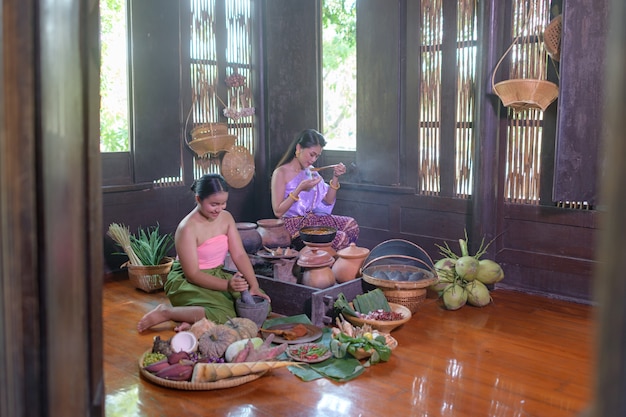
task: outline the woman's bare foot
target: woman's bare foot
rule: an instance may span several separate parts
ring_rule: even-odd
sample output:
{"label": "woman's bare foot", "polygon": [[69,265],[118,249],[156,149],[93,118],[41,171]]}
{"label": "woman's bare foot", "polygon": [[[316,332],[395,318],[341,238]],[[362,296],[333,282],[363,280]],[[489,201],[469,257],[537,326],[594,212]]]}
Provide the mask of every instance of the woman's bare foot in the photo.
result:
{"label": "woman's bare foot", "polygon": [[170,320],[169,314],[172,308],[164,304],[160,304],[152,310],[144,315],[137,325],[137,329],[139,333],[143,332],[153,326],[164,322]]}

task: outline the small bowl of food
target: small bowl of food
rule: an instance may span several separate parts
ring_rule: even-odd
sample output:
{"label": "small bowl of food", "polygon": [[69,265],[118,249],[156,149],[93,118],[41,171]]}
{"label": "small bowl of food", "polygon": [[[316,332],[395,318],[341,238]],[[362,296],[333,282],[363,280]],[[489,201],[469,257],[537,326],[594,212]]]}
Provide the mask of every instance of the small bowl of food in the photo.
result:
{"label": "small bowl of food", "polygon": [[301,228],[299,232],[302,241],[306,243],[320,243],[324,244],[332,242],[336,235],[337,229],[333,227],[327,226],[306,226],[308,227]]}

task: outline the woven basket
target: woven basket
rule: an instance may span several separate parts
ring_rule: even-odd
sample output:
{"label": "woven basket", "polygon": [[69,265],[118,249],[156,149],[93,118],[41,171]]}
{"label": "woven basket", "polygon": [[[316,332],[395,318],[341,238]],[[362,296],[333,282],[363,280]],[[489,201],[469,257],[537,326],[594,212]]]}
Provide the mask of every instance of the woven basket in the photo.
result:
{"label": "woven basket", "polygon": [[541,79],[521,78],[511,79],[495,83],[495,77],[498,70],[504,59],[518,41],[519,35],[517,36],[497,63],[492,74],[491,80],[493,92],[500,98],[504,106],[518,110],[537,109],[545,111],[549,106],[558,96],[559,90],[557,84]]}
{"label": "woven basket", "polygon": [[510,107],[515,109],[522,110],[537,108],[545,111],[548,107],[558,96],[558,86],[552,82],[536,79],[512,79],[499,82],[493,85],[494,92],[498,95],[505,107]]}
{"label": "woven basket", "polygon": [[553,60],[558,62],[560,58],[560,46],[561,42],[562,22],[562,15],[560,15],[551,20],[551,21],[546,27],[543,34],[543,40],[546,51]]}
{"label": "woven basket", "polygon": [[208,154],[215,154],[219,152],[224,151],[230,148],[235,144],[237,137],[228,133],[227,125],[224,123],[210,123],[197,126],[191,130],[191,134],[192,140],[187,144],[200,158]]}
{"label": "woven basket", "polygon": [[390,303],[391,310],[402,315],[404,318],[393,321],[369,320],[348,315],[345,315],[345,319],[355,326],[362,326],[366,324],[370,325],[372,329],[385,333],[390,333],[398,327],[404,324],[410,320],[413,315],[407,307],[394,303]]}
{"label": "woven basket", "polygon": [[[362,279],[368,283],[376,286],[382,290],[413,290],[425,288],[437,282],[438,278],[430,271],[411,265],[401,265],[390,264],[386,265],[368,266],[362,270]],[[392,271],[406,273],[416,273],[420,275],[422,279],[416,280],[405,280],[403,281],[377,278],[377,271],[384,271],[388,273]]]}
{"label": "woven basket", "polygon": [[164,379],[152,374],[144,369],[143,365],[144,357],[153,350],[149,349],[139,359],[138,363],[141,376],[153,383],[167,388],[196,391],[201,390],[212,390],[236,387],[255,380],[258,379],[267,373],[267,371],[237,377],[233,377],[212,382],[205,382],[175,381]]}
{"label": "woven basket", "polygon": [[386,288],[381,288],[388,302],[402,305],[410,310],[413,315],[418,311],[419,306],[424,302],[427,294],[427,289],[425,288],[401,290],[394,290]]}
{"label": "woven basket", "polygon": [[220,172],[228,184],[234,188],[242,188],[249,184],[253,177],[255,172],[255,166],[254,159],[249,150],[241,146],[234,146],[229,148],[223,157],[220,167]]}
{"label": "woven basket", "polygon": [[129,280],[134,287],[148,293],[162,289],[173,264],[173,259],[169,257],[165,257],[160,265],[152,266],[138,266],[129,264],[125,264],[128,269]]}
{"label": "woven basket", "polygon": [[[373,349],[366,350],[360,347],[353,351],[351,350],[348,352],[354,357],[359,360],[365,359],[370,357],[373,353]],[[383,335],[386,339],[388,343],[386,343],[390,350],[394,350],[398,345],[397,340],[386,333],[383,333]]]}

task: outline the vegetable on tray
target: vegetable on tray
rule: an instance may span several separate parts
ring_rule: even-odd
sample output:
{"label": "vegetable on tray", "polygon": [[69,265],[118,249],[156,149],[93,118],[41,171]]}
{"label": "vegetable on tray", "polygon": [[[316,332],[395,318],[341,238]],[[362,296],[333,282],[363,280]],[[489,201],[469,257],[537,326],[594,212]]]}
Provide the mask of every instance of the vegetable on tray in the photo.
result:
{"label": "vegetable on tray", "polygon": [[[382,290],[378,288],[366,293],[357,295],[352,302],[352,306],[348,301],[343,293],[338,294],[337,299],[334,304],[335,308],[339,309],[342,314],[363,318],[363,317],[372,312],[380,311],[385,312],[392,312],[391,308]],[[389,317],[387,320],[391,320]]]}
{"label": "vegetable on tray", "polygon": [[288,356],[297,361],[312,363],[320,362],[332,356],[327,346],[317,343],[304,343],[306,344],[293,345],[288,348],[287,351]]}
{"label": "vegetable on tray", "polygon": [[384,362],[388,361],[391,355],[391,349],[388,344],[387,336],[376,331],[366,324],[362,327],[354,326],[341,316],[336,319],[337,327],[332,329],[332,336],[330,344],[330,349],[334,356],[338,358],[342,358],[349,354],[358,358],[360,353],[365,357],[369,356],[369,363],[374,364],[382,361]]}
{"label": "vegetable on tray", "polygon": [[193,373],[191,377],[191,382],[212,382],[223,379],[263,372],[283,367],[296,365],[291,361],[262,361],[260,362],[224,363],[197,363],[193,368]]}

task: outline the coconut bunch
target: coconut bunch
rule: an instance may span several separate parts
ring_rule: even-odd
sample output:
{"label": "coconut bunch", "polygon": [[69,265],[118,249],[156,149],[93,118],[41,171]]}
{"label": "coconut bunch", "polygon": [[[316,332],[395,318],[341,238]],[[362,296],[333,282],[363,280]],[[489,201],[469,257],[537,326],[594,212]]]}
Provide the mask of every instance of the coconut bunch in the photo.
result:
{"label": "coconut bunch", "polygon": [[467,304],[478,307],[484,307],[493,301],[487,285],[494,284],[504,279],[504,273],[500,265],[491,259],[481,259],[490,244],[485,245],[483,237],[479,250],[473,255],[469,255],[467,233],[464,239],[459,239],[460,255],[456,253],[444,242],[444,246],[436,245],[440,250],[440,254],[444,256],[435,263],[434,268],[438,278],[437,282],[429,287],[432,290],[437,291],[443,302],[444,307],[449,310],[457,310]]}

